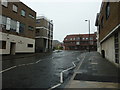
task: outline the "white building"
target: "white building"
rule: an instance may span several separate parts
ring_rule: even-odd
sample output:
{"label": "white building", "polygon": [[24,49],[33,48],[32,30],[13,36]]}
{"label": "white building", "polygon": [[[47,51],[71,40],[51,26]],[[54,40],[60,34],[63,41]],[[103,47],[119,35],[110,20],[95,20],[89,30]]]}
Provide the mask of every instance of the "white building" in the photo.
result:
{"label": "white building", "polygon": [[0,54],[13,54],[13,55],[17,53],[34,53],[35,51],[35,33],[36,17],[36,12],[34,11],[30,8],[21,2],[9,2],[5,1],[7,2],[0,2],[0,7],[2,7],[2,13],[0,13]]}

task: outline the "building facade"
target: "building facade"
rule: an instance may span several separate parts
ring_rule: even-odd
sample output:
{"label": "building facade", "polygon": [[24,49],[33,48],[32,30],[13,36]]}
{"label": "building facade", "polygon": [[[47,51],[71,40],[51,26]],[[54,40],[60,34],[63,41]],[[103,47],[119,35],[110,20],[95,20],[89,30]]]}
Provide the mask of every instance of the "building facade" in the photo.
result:
{"label": "building facade", "polygon": [[103,1],[101,5],[101,8],[99,14],[97,14],[96,22],[95,25],[97,26],[98,32],[98,52],[100,52],[103,56],[104,57],[106,58],[115,64],[119,64],[120,62],[120,1],[118,0],[117,0],[113,2],[105,2]]}
{"label": "building facade", "polygon": [[7,2],[8,1],[6,0],[6,2],[0,2],[0,7],[2,8],[2,12],[0,14],[0,36],[3,36],[1,37],[0,38],[0,54],[10,54],[14,55],[16,53],[33,53],[35,52],[34,47],[35,49],[35,28],[36,22],[35,24],[36,20],[36,12],[27,6],[23,3],[18,0],[17,2]]}
{"label": "building facade", "polygon": [[65,37],[63,43],[64,41],[64,49],[67,50],[79,50],[84,51],[82,50],[88,51],[90,47],[91,52],[92,51],[96,51],[97,44],[95,43],[97,42],[96,38],[96,34],[90,34],[90,38],[89,39],[89,34],[75,34],[71,35],[68,35]]}
{"label": "building facade", "polygon": [[36,47],[35,45],[35,50],[37,53],[42,52],[47,52],[52,50],[53,48],[53,44],[52,46],[53,40],[53,24],[52,20],[50,20],[43,16],[39,16],[41,17],[37,17],[36,24],[36,34],[35,41]]}

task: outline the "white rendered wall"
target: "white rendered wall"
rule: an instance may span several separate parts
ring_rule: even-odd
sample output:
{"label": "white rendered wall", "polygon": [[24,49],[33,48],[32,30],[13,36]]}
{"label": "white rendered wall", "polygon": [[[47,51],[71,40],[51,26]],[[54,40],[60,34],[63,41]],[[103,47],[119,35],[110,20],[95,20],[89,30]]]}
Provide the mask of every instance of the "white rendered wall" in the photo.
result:
{"label": "white rendered wall", "polygon": [[[0,54],[10,54],[10,42],[12,42],[16,43],[16,46],[15,53],[34,53],[35,51],[35,39],[32,39],[28,38],[15,35],[4,33],[0,32],[0,35],[2,35],[2,39],[1,37],[0,40],[2,40],[6,41],[6,49],[0,49]],[[33,44],[33,47],[32,48],[28,47],[27,48],[27,44]]]}
{"label": "white rendered wall", "polygon": [[105,52],[105,58],[106,58],[112,62],[115,63],[115,53],[114,40],[114,36],[111,37],[105,41],[101,44],[102,48],[101,46],[102,50],[106,51]]}

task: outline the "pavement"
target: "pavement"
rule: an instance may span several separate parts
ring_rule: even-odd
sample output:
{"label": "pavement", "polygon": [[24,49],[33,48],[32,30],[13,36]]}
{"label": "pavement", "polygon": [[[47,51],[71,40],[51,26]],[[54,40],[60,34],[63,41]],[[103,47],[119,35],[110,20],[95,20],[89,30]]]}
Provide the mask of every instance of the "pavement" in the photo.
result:
{"label": "pavement", "polygon": [[93,90],[94,87],[94,89],[98,89],[98,88],[103,90],[110,89],[115,90],[119,90],[120,88],[120,68],[115,65],[109,61],[107,59],[103,58],[102,57],[98,52],[86,52],[88,53],[84,53],[78,58],[80,58],[80,62],[79,64],[74,71],[74,73],[72,77],[68,83],[66,84],[65,88],[72,88],[81,89],[79,90],[83,89],[84,90],[85,88]]}
{"label": "pavement", "polygon": [[45,55],[50,53],[33,53],[27,54],[29,53],[25,54],[21,54],[11,55],[1,55],[3,56],[0,55],[1,58],[2,56],[2,61],[6,60],[10,60],[22,58],[32,57],[36,55],[38,55],[42,57],[43,56],[47,56]]}
{"label": "pavement", "polygon": [[[112,88],[112,90],[119,90],[120,88],[120,80],[119,82],[120,76],[120,68],[115,65],[106,59],[102,58],[102,56],[97,52],[86,52],[88,53],[84,53],[79,56],[80,61],[78,65],[74,71],[74,73],[72,77],[69,81],[65,86],[65,88],[75,88],[79,90],[80,88],[80,90],[84,88],[88,88],[88,89],[92,88],[91,90],[93,90],[93,88],[101,88],[104,90],[103,88]],[[17,59],[22,58],[31,57],[31,58],[36,55],[43,57],[46,56],[46,53],[36,53],[32,54],[20,54],[12,55],[2,56],[3,63],[12,59]]]}

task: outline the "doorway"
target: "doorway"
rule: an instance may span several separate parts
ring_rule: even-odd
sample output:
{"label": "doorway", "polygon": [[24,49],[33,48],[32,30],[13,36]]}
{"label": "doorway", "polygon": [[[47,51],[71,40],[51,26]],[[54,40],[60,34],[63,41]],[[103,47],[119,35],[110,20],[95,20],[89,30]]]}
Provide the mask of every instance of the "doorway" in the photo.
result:
{"label": "doorway", "polygon": [[10,45],[10,53],[11,55],[15,55],[15,53],[16,43],[11,42]]}

